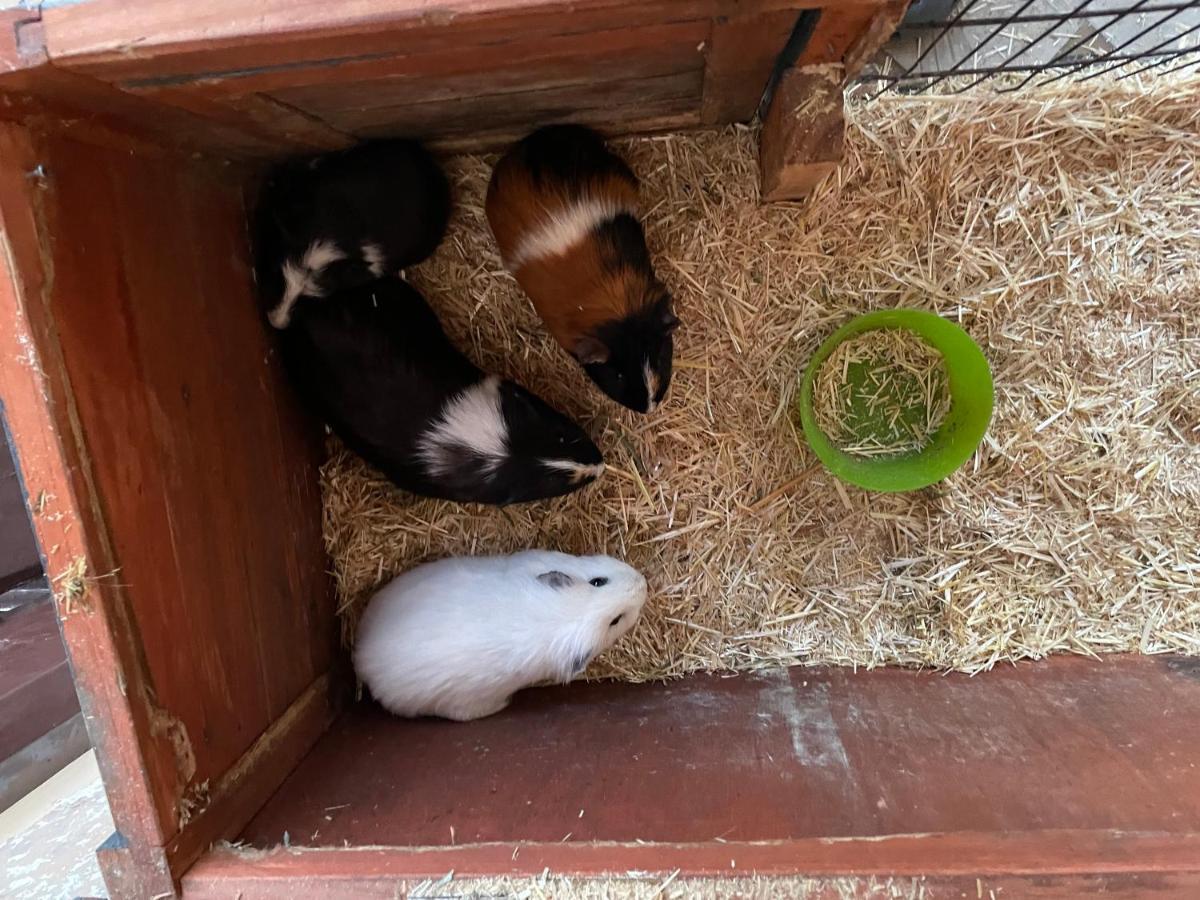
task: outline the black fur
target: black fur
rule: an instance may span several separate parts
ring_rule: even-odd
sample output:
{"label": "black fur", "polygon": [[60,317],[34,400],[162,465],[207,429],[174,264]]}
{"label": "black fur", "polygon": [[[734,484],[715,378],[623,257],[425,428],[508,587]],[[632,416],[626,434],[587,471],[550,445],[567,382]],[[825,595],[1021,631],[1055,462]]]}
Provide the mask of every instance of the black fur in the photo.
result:
{"label": "black fur", "polygon": [[601,135],[589,128],[571,123],[544,127],[532,133],[517,143],[511,151],[528,171],[535,186],[548,182],[556,186],[566,185],[578,187],[581,191],[594,176],[617,176],[637,188],[638,180],[626,163],[608,149]]}
{"label": "black fur", "polygon": [[485,472],[483,459],[464,446],[447,474],[432,476],[418,453],[419,439],[439,417],[446,400],[479,383],[485,375],[450,343],[431,309],[417,291],[399,278],[387,278],[322,298],[304,298],[295,305],[291,326],[280,333],[285,364],[297,389],[315,413],[325,419],[347,445],[401,487],[417,494],[466,502],[497,504],[525,502],[568,493],[585,484],[539,464],[544,458],[571,459],[588,466],[601,462],[601,453],[577,425],[514,382],[500,383],[501,406],[509,435],[507,459],[492,473]]}
{"label": "black fur", "polygon": [[[663,401],[669,387],[673,368],[673,332],[677,321],[671,310],[671,298],[665,291],[657,301],[638,312],[619,320],[611,321],[597,328],[593,335],[608,348],[609,356],[604,363],[584,364],[585,372],[609,397],[637,412],[644,412]],[[658,390],[654,397],[648,397],[643,369],[647,362],[658,377]]]}
{"label": "black fur", "polygon": [[[588,357],[604,355],[571,348],[592,380],[611,398],[634,411],[647,412],[665,398],[672,374],[673,334],[678,322],[672,311],[670,297],[655,275],[642,227],[636,216],[625,213],[599,224],[592,232],[606,272],[623,280],[631,294],[628,307],[639,310],[623,319],[602,324],[585,335],[605,345],[608,359],[588,362]],[[607,147],[602,137],[591,129],[577,125],[556,125],[536,130],[508,151],[529,174],[535,187],[548,186],[574,199],[595,194],[597,186],[610,188],[613,176],[623,180],[636,189],[639,181],[624,161]],[[644,371],[648,363],[657,378],[658,390],[649,398]]]}
{"label": "black fur", "polygon": [[655,278],[642,227],[639,221],[631,214],[621,214],[600,224],[591,232],[598,243],[604,267],[614,275],[624,270],[637,273],[644,277],[646,283],[653,283]]}
{"label": "black fur", "polygon": [[343,151],[288,161],[274,168],[261,188],[255,219],[256,278],[267,309],[277,305],[285,290],[281,268],[285,259],[298,263],[314,240],[331,240],[346,258],[325,268],[316,280],[324,293],[364,284],[375,279],[360,249],[365,241],[377,245],[383,251],[384,274],[394,274],[429,257],[445,235],[451,204],[449,183],[437,163],[419,143],[403,140],[384,140],[365,143]]}

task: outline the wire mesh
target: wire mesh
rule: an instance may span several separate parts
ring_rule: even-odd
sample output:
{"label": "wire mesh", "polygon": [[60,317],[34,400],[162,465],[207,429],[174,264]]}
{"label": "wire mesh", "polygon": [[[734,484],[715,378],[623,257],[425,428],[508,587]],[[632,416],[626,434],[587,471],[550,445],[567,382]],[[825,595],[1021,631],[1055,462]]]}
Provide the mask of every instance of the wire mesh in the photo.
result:
{"label": "wire mesh", "polygon": [[1146,72],[1165,73],[1200,65],[1200,0],[959,0],[933,21],[916,8],[922,4],[920,0],[878,61],[854,80],[877,96],[891,90],[913,93],[934,90],[961,92],[995,75],[1009,75],[995,84],[1000,91],[1015,91],[1033,82],[1048,83],[1065,78],[1084,80],[1112,72],[1119,79]]}

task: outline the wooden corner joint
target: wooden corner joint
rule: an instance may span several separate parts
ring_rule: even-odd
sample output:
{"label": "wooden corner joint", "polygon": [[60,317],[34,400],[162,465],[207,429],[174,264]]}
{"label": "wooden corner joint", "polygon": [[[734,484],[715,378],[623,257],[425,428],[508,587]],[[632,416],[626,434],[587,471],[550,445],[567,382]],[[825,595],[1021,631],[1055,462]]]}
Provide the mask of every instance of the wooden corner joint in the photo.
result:
{"label": "wooden corner joint", "polygon": [[41,65],[48,61],[43,24],[37,11],[15,8],[0,11],[0,76]]}
{"label": "wooden corner joint", "polygon": [[784,72],[776,88],[760,134],[760,164],[761,196],[764,203],[804,199],[841,161],[844,142],[843,91],[845,69],[840,63],[818,66],[794,68]]}

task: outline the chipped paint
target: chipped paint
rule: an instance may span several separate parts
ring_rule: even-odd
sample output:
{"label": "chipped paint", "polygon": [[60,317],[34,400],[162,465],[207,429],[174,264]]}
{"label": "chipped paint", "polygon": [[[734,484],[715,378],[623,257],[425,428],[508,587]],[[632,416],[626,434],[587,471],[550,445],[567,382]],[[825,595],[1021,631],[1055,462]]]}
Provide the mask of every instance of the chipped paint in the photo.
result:
{"label": "chipped paint", "polygon": [[760,676],[765,685],[760,693],[760,713],[784,724],[788,730],[795,759],[802,765],[815,768],[832,767],[849,772],[850,765],[838,728],[830,709],[828,684],[816,684],[801,695],[793,685],[787,669],[767,670]]}
{"label": "chipped paint", "polygon": [[143,687],[143,696],[148,715],[151,735],[156,738],[165,738],[170,746],[175,765],[178,789],[177,814],[180,828],[199,811],[198,797],[193,795],[197,789],[203,788],[203,805],[207,805],[208,799],[207,780],[200,786],[187,787],[196,773],[196,760],[192,744],[186,727],[180,719],[156,703],[149,687]]}

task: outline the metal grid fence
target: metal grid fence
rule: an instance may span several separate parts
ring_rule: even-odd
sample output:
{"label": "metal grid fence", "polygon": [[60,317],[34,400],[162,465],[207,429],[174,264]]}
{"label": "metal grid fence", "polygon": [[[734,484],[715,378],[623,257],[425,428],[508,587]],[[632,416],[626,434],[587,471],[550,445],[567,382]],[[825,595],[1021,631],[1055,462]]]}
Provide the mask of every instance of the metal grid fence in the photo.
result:
{"label": "metal grid fence", "polygon": [[877,61],[855,80],[876,95],[887,91],[920,92],[936,89],[960,93],[991,76],[1009,75],[995,85],[998,91],[1016,91],[1036,80],[1043,84],[1066,78],[1086,80],[1120,70],[1115,77],[1124,78],[1152,70],[1163,73],[1200,65],[1200,0],[960,0],[956,3],[920,0]]}

